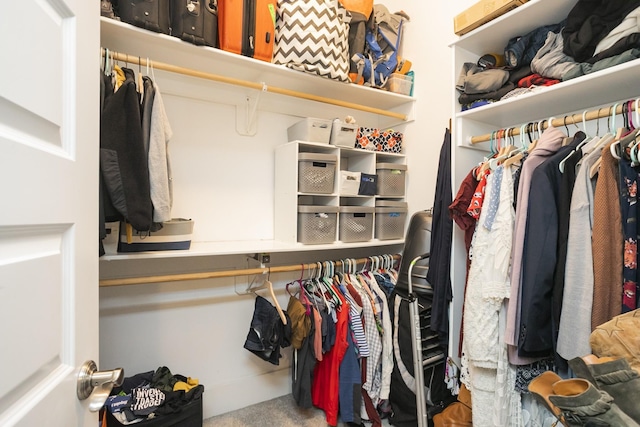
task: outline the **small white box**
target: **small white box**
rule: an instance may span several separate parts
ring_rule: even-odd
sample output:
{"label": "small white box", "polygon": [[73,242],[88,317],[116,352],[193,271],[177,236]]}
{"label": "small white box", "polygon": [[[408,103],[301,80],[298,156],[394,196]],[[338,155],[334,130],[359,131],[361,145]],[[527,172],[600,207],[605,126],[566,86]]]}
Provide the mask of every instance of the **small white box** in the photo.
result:
{"label": "small white box", "polygon": [[346,123],[338,119],[334,119],[332,125],[331,129],[330,144],[343,147],[350,148],[355,148],[356,137],[358,126],[357,124]]}
{"label": "small white box", "polygon": [[295,140],[310,142],[329,144],[331,133],[331,129],[332,125],[330,120],[315,118],[306,118],[289,127],[287,131],[289,141],[297,141]]}
{"label": "small white box", "polygon": [[358,195],[361,179],[361,172],[344,171],[340,171],[340,195]]}

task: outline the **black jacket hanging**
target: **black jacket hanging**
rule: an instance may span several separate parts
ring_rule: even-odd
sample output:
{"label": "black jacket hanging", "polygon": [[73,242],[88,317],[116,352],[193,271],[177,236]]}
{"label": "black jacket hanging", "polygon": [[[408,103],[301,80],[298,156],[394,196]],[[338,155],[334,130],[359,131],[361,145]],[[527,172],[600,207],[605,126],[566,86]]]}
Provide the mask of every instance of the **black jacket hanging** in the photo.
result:
{"label": "black jacket hanging", "polygon": [[152,221],[152,208],[149,179],[148,160],[143,143],[139,98],[132,70],[124,68],[126,79],[120,88],[105,101],[100,127],[100,167],[106,193],[104,199],[105,221],[127,220],[137,231],[149,231]]}
{"label": "black jacket hanging", "polygon": [[453,222],[449,215],[448,209],[452,202],[451,171],[451,137],[449,129],[446,129],[440,155],[433,209],[429,267],[427,278],[433,289],[433,298],[431,318],[431,330],[438,333],[441,345],[446,348],[448,344],[449,328],[448,310],[452,295],[450,274]]}

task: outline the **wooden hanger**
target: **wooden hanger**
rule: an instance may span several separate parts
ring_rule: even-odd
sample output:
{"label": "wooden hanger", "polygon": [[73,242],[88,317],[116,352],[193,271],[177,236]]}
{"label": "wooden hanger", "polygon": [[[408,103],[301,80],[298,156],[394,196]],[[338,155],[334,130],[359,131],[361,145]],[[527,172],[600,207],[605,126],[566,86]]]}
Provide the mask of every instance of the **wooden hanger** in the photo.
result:
{"label": "wooden hanger", "polygon": [[286,325],[287,323],[287,319],[285,314],[279,304],[274,291],[272,282],[266,278],[261,286],[257,287],[250,290],[255,293],[256,291],[266,289],[268,290],[277,311],[281,319],[283,324]]}

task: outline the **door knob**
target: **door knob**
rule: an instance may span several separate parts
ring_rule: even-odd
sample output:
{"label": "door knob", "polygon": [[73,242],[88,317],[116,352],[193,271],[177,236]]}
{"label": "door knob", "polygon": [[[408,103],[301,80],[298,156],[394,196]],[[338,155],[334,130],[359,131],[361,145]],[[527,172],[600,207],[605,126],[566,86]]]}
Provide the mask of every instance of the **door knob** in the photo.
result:
{"label": "door knob", "polygon": [[122,385],[124,377],[124,371],[121,367],[113,370],[105,371],[98,371],[94,361],[90,360],[83,364],[78,375],[77,386],[77,395],[79,400],[90,399],[89,404],[89,410],[96,413],[103,406],[113,387]]}

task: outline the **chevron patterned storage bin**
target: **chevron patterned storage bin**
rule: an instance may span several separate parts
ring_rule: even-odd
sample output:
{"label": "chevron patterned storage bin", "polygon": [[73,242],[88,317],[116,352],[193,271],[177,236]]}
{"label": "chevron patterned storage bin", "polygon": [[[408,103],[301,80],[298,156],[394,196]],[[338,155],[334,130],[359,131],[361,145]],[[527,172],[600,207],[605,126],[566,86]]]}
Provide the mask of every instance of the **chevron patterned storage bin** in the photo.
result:
{"label": "chevron patterned storage bin", "polygon": [[351,82],[348,76],[349,70],[349,46],[348,42],[349,24],[351,17],[348,11],[342,6],[338,0],[277,0],[278,14],[275,43],[274,63],[281,64],[293,69],[318,75],[328,78],[345,82]]}

